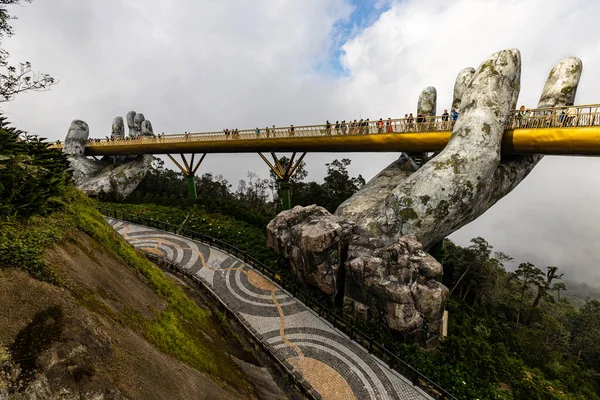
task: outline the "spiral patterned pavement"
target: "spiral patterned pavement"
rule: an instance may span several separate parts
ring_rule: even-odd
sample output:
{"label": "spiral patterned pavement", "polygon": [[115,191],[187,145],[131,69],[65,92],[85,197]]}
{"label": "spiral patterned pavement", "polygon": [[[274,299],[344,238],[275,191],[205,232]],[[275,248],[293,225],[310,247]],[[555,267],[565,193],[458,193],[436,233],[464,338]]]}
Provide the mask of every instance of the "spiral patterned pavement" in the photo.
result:
{"label": "spiral patterned pavement", "polygon": [[228,307],[235,311],[239,318],[244,320],[263,343],[268,346],[279,360],[287,363],[324,399],[338,400],[367,399],[380,400],[385,399],[412,400],[431,399],[426,394],[373,356],[360,346],[291,296],[273,282],[238,259],[220,250],[175,234],[110,218],[106,218],[116,231],[138,249],[155,254],[202,278]]}

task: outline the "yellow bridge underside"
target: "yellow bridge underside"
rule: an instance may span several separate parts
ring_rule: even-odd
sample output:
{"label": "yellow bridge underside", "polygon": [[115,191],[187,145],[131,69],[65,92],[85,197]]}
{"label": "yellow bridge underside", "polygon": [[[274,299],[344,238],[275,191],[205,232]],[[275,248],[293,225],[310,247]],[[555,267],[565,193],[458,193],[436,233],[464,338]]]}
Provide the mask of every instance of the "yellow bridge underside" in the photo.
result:
{"label": "yellow bridge underside", "polygon": [[[338,152],[437,152],[442,150],[448,142],[451,134],[450,130],[441,132],[391,133],[360,135],[341,135],[333,136],[236,139],[196,140],[193,136],[189,138],[164,138],[96,143],[86,147],[85,154],[90,156],[193,153],[247,153],[270,152]],[[592,127],[568,127],[506,130],[502,142],[502,152],[510,154],[583,155],[600,156],[600,126]]]}

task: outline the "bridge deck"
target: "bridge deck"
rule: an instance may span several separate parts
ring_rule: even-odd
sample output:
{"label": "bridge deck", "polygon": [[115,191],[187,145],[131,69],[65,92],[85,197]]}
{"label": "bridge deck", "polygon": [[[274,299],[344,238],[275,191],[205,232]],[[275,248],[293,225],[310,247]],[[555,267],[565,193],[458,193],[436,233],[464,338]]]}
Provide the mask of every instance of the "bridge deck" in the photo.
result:
{"label": "bridge deck", "polygon": [[[173,134],[109,140],[98,140],[90,139],[86,145],[86,156],[192,153],[246,153],[269,152],[436,152],[442,150],[449,140],[454,123],[451,118],[440,116],[423,118],[386,120],[378,126],[378,121],[371,121],[366,125],[347,123],[321,125],[262,128],[258,131],[251,129],[229,134],[216,132]],[[592,105],[529,110],[521,115],[517,110],[509,120],[502,142],[502,152],[507,153],[530,153],[564,155],[600,155],[600,105]]]}

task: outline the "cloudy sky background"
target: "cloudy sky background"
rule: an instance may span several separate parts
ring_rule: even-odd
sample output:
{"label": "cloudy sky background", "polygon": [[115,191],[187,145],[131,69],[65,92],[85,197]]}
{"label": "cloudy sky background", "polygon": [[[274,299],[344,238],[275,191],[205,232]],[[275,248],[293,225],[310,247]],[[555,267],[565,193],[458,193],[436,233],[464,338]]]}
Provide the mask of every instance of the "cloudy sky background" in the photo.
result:
{"label": "cloudy sky background", "polygon": [[[24,94],[1,108],[18,128],[56,140],[64,138],[71,120],[82,119],[89,123],[92,137],[109,135],[112,119],[132,109],[145,114],[158,132],[204,131],[272,125],[310,124],[339,119],[399,117],[414,110],[421,89],[433,84],[438,89],[438,112],[450,104],[455,76],[463,67],[476,66],[499,49],[518,47],[522,55],[522,86],[519,103],[535,107],[549,70],[561,58],[574,55],[583,59],[584,70],[577,98],[577,104],[600,103],[600,2],[589,0],[403,0],[51,0],[13,7],[15,36],[2,42],[14,62],[29,60],[37,70],[49,73],[61,82],[49,92]],[[558,265],[574,280],[600,283],[600,206],[600,159],[575,157],[546,157],[525,181],[478,220],[451,236],[463,245],[472,237],[483,236],[497,249],[511,254],[518,262],[531,261],[539,266]],[[343,156],[352,158],[351,172],[369,179],[398,156],[394,154],[310,154],[305,158],[310,179],[320,181],[325,173],[325,163]],[[219,173],[234,184],[252,170],[267,178],[269,171],[257,155],[208,155],[201,171]]]}

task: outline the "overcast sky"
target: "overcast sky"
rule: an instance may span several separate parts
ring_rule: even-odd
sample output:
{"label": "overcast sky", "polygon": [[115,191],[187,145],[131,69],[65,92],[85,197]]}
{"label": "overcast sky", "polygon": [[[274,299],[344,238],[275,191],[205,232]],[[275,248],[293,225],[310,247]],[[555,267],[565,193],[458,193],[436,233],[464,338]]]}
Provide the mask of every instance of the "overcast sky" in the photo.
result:
{"label": "overcast sky", "polygon": [[[72,119],[82,119],[89,123],[92,137],[109,135],[112,119],[131,110],[143,112],[158,132],[204,131],[272,125],[310,124],[339,119],[400,117],[415,110],[419,91],[432,84],[438,90],[438,112],[450,104],[455,76],[464,66],[476,67],[497,50],[519,47],[523,62],[520,104],[535,106],[550,68],[563,57],[578,56],[583,60],[584,70],[577,98],[577,104],[600,103],[600,0],[408,0],[404,1],[356,0],[40,0],[13,8],[15,36],[3,42],[14,62],[30,60],[35,68],[61,80],[50,92],[24,94],[2,108],[16,127],[55,140],[64,138]],[[485,237],[496,249],[513,255],[519,262],[530,261],[544,269],[546,265],[558,265],[570,279],[600,283],[600,160],[594,158],[546,157],[523,183],[480,218],[450,237],[462,245],[475,236]],[[210,155],[200,170],[221,174],[234,184],[252,170],[267,178],[269,171],[257,155]],[[398,156],[396,154],[344,154],[352,160],[351,172],[369,179]],[[310,179],[321,181],[327,163],[342,154],[310,154],[305,158]]]}

